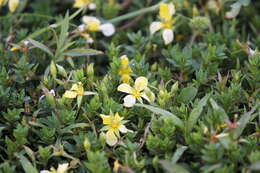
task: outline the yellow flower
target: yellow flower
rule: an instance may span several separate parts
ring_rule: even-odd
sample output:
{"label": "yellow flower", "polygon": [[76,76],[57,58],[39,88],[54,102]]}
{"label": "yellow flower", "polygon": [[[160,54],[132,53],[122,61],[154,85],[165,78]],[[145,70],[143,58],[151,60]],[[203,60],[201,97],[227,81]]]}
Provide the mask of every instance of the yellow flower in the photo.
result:
{"label": "yellow flower", "polygon": [[111,146],[115,145],[118,141],[119,136],[120,138],[120,133],[118,132],[127,133],[129,131],[124,124],[128,121],[124,121],[122,117],[120,117],[118,113],[114,113],[116,114],[104,115],[102,114],[100,115],[103,121],[104,126],[105,125],[101,130],[106,130],[106,136],[105,136],[107,144]]}
{"label": "yellow flower", "polygon": [[56,170],[55,168],[51,168],[50,171],[46,170],[43,170],[39,172],[42,173],[67,173],[67,172],[69,168],[68,169],[69,164],[67,163],[63,163],[65,164],[60,164],[58,165],[58,169]]}
{"label": "yellow flower", "polygon": [[121,61],[121,66],[118,74],[121,76],[121,79],[123,82],[124,83],[130,84],[129,83],[131,79],[130,74],[132,71],[129,65],[129,61],[127,56],[125,55],[124,55],[120,57]]}
{"label": "yellow flower", "polygon": [[174,3],[165,4],[167,3],[161,3],[160,5],[159,12],[159,16],[161,20],[161,22],[152,22],[150,26],[150,30],[151,34],[153,34],[158,31],[162,29],[163,29],[163,34],[162,32],[163,39],[166,45],[172,42],[174,37],[173,30],[172,31],[174,22],[172,18],[172,17],[175,13],[175,8],[173,4]]}
{"label": "yellow flower", "polygon": [[4,5],[6,1],[7,0],[0,0],[0,6]]}
{"label": "yellow flower", "polygon": [[132,87],[128,84],[124,83],[118,86],[117,90],[126,93],[130,95],[125,96],[124,99],[124,106],[128,107],[132,107],[136,102],[136,98],[139,102],[143,103],[142,98],[143,98],[149,102],[151,102],[151,99],[147,96],[146,91],[150,90],[147,88],[148,82],[147,78],[143,77],[138,77],[135,81],[134,87]]}
{"label": "yellow flower", "polygon": [[75,0],[74,4],[73,5],[74,8],[88,7],[90,10],[95,10],[96,8],[96,4],[92,2],[94,1],[92,0]]}
{"label": "yellow flower", "polygon": [[9,9],[12,13],[15,12],[15,11],[17,8],[19,4],[19,0],[9,0],[8,4],[9,8]]}
{"label": "yellow flower", "polygon": [[67,91],[64,93],[64,97],[69,98],[75,98],[79,96],[84,96],[84,90],[83,85],[80,81],[79,83],[75,84],[72,85],[71,89]]}
{"label": "yellow flower", "polygon": [[115,28],[113,24],[111,23],[107,23],[101,24],[100,20],[98,18],[91,16],[84,16],[82,19],[83,22],[85,26],[85,28],[87,31],[96,32],[101,31],[104,35],[108,37],[113,35],[115,32]]}
{"label": "yellow flower", "polygon": [[121,166],[121,165],[118,161],[117,159],[114,163],[114,166],[113,171],[116,172],[118,171]]}

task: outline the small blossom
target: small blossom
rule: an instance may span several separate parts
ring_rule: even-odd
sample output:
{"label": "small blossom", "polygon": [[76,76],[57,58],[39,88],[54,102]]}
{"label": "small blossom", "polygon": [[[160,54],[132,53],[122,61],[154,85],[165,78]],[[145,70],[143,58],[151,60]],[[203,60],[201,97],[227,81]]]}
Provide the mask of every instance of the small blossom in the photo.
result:
{"label": "small blossom", "polygon": [[120,138],[120,133],[118,132],[125,133],[126,133],[131,130],[128,130],[124,124],[128,121],[124,121],[122,117],[120,117],[118,113],[114,113],[116,114],[104,115],[102,114],[100,115],[103,121],[104,126],[105,125],[101,130],[103,130],[107,131],[105,136],[106,140],[106,143],[111,146],[115,145],[118,141],[119,136]]}
{"label": "small blossom", "polygon": [[75,98],[79,96],[84,96],[84,90],[83,85],[80,81],[79,83],[75,84],[72,85],[72,88],[64,93],[64,97],[69,98]]}
{"label": "small blossom", "polygon": [[174,38],[173,27],[174,22],[172,18],[172,17],[175,13],[175,8],[173,4],[172,3],[168,4],[164,3],[161,3],[160,6],[159,17],[160,15],[161,22],[155,21],[157,22],[152,22],[150,26],[150,30],[151,34],[153,34],[158,31],[162,29],[162,36],[164,41],[166,45],[172,42]]}
{"label": "small blossom", "polygon": [[121,165],[118,161],[117,159],[114,163],[114,167],[113,170],[114,172],[118,172],[118,171],[121,166]]}
{"label": "small blossom", "polygon": [[[148,101],[149,102],[151,102],[151,99],[146,95],[147,91],[152,92],[148,89],[147,84],[148,86],[148,82],[147,78],[143,77],[138,77],[135,81],[134,87],[132,87],[128,84],[124,83],[118,86],[117,90],[126,93],[130,95],[125,96],[124,99],[124,106],[128,107],[132,107],[136,102],[136,98],[139,102],[143,103],[142,98]],[[152,93],[153,97],[155,96]]]}
{"label": "small blossom", "polygon": [[58,165],[58,169],[56,170],[55,168],[51,168],[50,171],[46,170],[43,170],[39,172],[42,173],[67,173],[67,172],[69,168],[68,169],[69,164],[67,163],[63,163],[65,164],[60,164]]}
{"label": "small blossom", "polygon": [[129,60],[127,56],[125,55],[124,55],[120,57],[121,64],[120,69],[118,74],[121,76],[121,81],[122,79],[123,83],[125,83],[129,84],[131,79],[130,73],[132,73],[132,70],[130,66],[129,65]]}
{"label": "small blossom", "polygon": [[104,35],[108,37],[113,35],[115,32],[115,28],[113,24],[109,23],[107,23],[101,24],[100,20],[98,18],[91,16],[84,16],[82,20],[85,25],[86,32],[87,31],[93,32],[97,32],[101,31]]}
{"label": "small blossom", "polygon": [[96,8],[96,4],[92,1],[94,0],[75,0],[74,4],[73,5],[74,8],[88,7],[88,9],[93,10],[97,9]]}
{"label": "small blossom", "polygon": [[9,8],[9,9],[12,13],[15,12],[19,4],[19,0],[9,0],[8,4]]}

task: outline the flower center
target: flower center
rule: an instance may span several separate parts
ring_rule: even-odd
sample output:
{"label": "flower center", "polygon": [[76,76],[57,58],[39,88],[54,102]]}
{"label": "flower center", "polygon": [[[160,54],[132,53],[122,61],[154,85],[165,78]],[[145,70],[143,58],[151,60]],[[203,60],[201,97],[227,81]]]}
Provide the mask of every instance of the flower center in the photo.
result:
{"label": "flower center", "polygon": [[113,118],[111,121],[111,127],[114,129],[118,129],[120,124],[118,124],[120,123],[115,120]]}
{"label": "flower center", "polygon": [[166,21],[163,23],[163,27],[168,29],[172,29],[172,25],[173,25],[172,21]]}
{"label": "flower center", "polygon": [[100,23],[96,21],[92,21],[87,24],[87,29],[90,31],[95,31],[93,32],[98,31],[99,31],[100,25]]}
{"label": "flower center", "polygon": [[141,98],[141,93],[139,91],[135,90],[134,90],[132,94],[135,98]]}

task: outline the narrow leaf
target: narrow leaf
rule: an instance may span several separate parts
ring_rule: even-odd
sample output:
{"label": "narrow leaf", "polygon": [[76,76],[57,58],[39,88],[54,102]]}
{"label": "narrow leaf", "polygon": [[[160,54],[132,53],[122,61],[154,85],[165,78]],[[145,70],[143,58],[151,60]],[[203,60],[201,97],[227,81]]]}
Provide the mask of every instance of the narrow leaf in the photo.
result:
{"label": "narrow leaf", "polygon": [[201,114],[203,110],[203,107],[207,104],[208,98],[209,100],[210,95],[208,95],[204,96],[199,102],[198,105],[194,108],[193,109],[191,113],[190,114],[188,121],[188,131],[191,131],[194,126],[194,124],[195,126],[197,122],[199,118],[199,117]]}
{"label": "narrow leaf", "polygon": [[135,104],[135,106],[140,107],[146,108],[147,109],[151,111],[156,114],[159,114],[165,117],[169,117],[174,118],[174,119],[173,123],[174,122],[176,126],[180,127],[182,130],[184,126],[183,123],[183,121],[175,115],[170,112],[169,112],[165,110],[154,106],[143,104]]}
{"label": "narrow leaf", "polygon": [[19,154],[15,155],[19,158],[19,162],[20,161],[23,168],[26,173],[38,173],[37,169],[34,167],[33,166],[29,160],[25,157],[22,155],[17,155]]}
{"label": "narrow leaf", "polygon": [[101,51],[96,50],[92,49],[76,48],[78,49],[73,49],[65,52],[61,55],[65,56],[74,57],[86,56],[99,55],[104,53]]}
{"label": "narrow leaf", "polygon": [[50,49],[48,47],[41,43],[37,41],[32,39],[28,39],[28,41],[36,47],[40,49],[46,53],[50,56],[53,57],[54,56]]}
{"label": "narrow leaf", "polygon": [[190,173],[189,171],[178,164],[174,164],[166,160],[161,160],[160,162],[165,170],[169,173]]}
{"label": "narrow leaf", "polygon": [[178,97],[177,96],[177,100],[179,103],[183,103],[186,104],[193,100],[196,97],[198,90],[197,88],[190,86],[189,87],[182,89],[182,90]]}
{"label": "narrow leaf", "polygon": [[180,158],[184,152],[185,151],[189,148],[186,146],[181,146],[179,147],[178,148],[175,152],[172,158],[171,162],[173,163],[177,163],[177,162]]}

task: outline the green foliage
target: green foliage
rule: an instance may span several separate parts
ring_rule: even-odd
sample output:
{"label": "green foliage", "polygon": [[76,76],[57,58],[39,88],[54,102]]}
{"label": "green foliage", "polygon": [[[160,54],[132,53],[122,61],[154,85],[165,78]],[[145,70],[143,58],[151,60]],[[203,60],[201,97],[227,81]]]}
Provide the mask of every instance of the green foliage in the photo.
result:
{"label": "green foliage", "polygon": [[[14,173],[18,172],[35,173],[45,170],[62,173],[109,173],[113,172],[142,173],[166,172],[173,173],[236,173],[254,173],[260,171],[260,149],[259,145],[260,131],[260,41],[259,37],[260,19],[260,2],[247,0],[205,0],[201,1],[175,0],[158,1],[154,0],[106,0],[93,0],[91,4],[78,9],[73,7],[74,1],[47,0],[41,1],[20,0],[18,7],[14,12],[9,11],[8,1],[0,5],[0,173]],[[175,13],[169,21],[164,19],[159,11],[161,2],[174,3]],[[83,16],[96,16],[100,23],[89,29],[90,22],[84,23]],[[164,22],[161,29],[152,34],[151,22]],[[127,78],[132,88],[124,92],[118,87],[125,82]],[[165,40],[172,37],[164,33],[173,31],[173,41],[166,44]],[[135,96],[136,103],[131,107],[123,103],[131,100]],[[58,172],[59,167],[68,165],[68,171]],[[147,87],[144,80],[134,83],[141,76],[148,80]],[[114,34],[106,37],[111,30],[107,26],[116,29]],[[115,145],[108,144],[109,140],[116,140]],[[120,117],[111,117],[112,112]],[[143,85],[142,92],[137,88]],[[123,59],[124,55],[129,59]]]}

